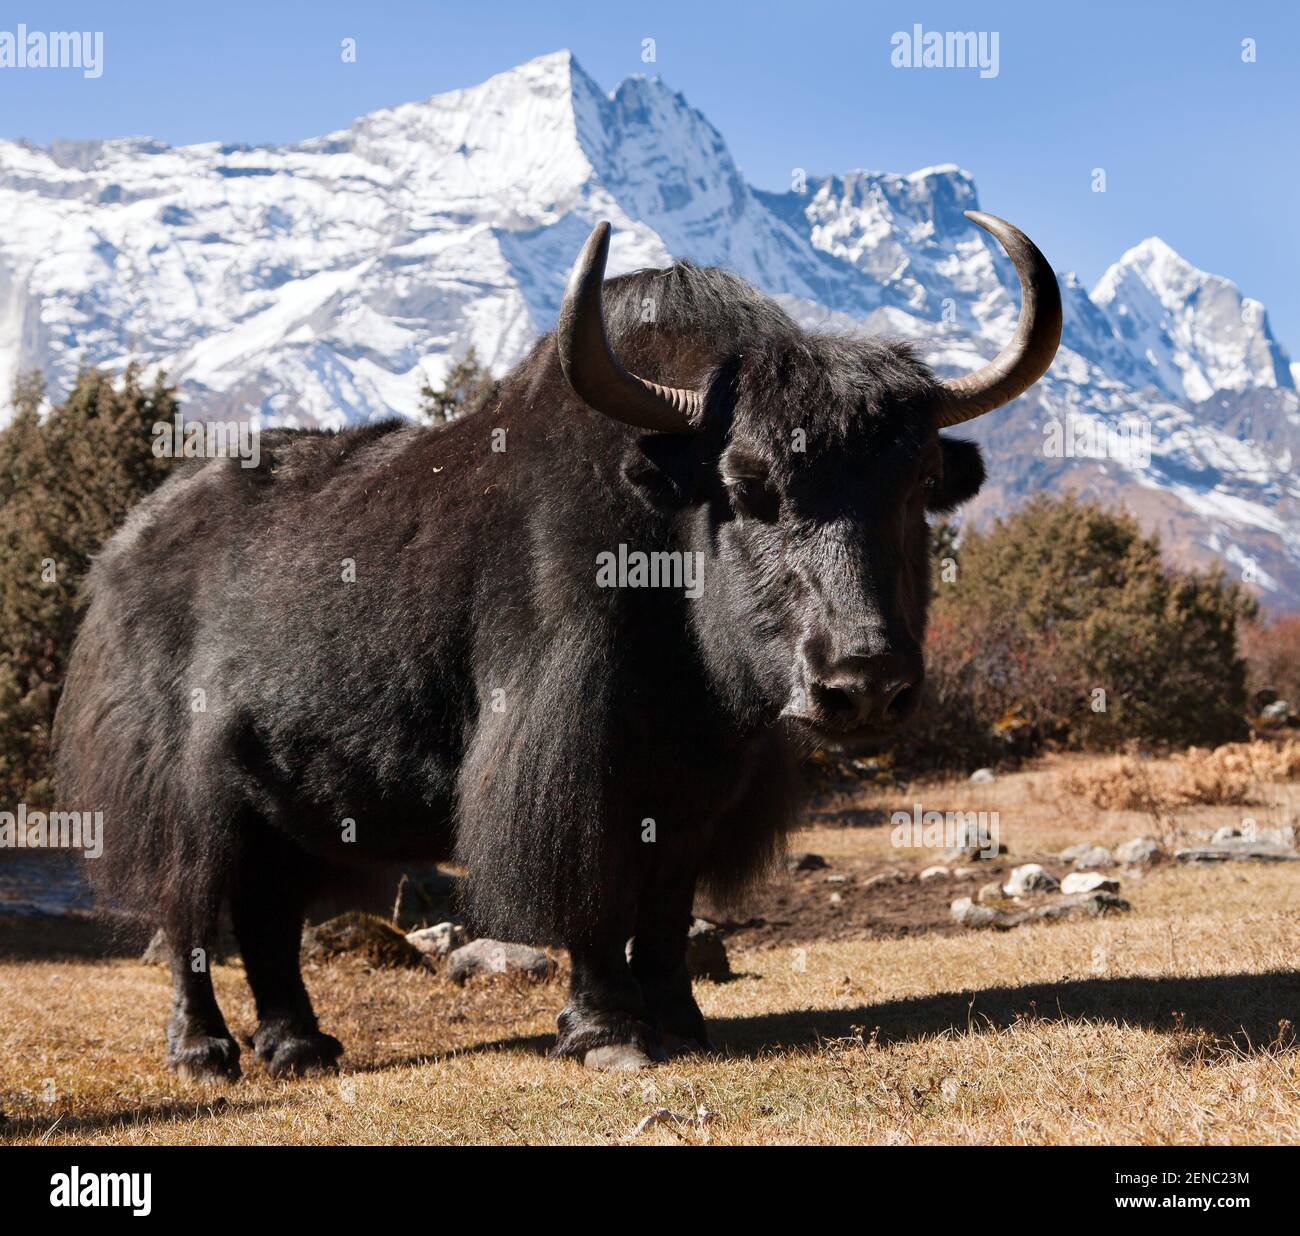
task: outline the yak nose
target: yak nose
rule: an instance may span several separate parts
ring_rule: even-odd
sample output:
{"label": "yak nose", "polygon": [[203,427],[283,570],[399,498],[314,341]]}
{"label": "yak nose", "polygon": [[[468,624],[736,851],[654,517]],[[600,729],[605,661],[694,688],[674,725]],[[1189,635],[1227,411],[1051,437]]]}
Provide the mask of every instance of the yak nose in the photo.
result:
{"label": "yak nose", "polygon": [[809,685],[809,709],[818,724],[828,728],[849,730],[866,726],[882,727],[895,725],[906,719],[915,707],[921,675],[919,659],[894,652],[847,656],[811,678]]}

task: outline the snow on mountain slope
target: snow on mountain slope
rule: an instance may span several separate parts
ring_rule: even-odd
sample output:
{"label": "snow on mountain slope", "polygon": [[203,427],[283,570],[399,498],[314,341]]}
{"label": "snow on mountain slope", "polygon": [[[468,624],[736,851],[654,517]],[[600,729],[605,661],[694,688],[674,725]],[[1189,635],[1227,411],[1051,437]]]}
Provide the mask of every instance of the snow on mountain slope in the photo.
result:
{"label": "snow on mountain slope", "polygon": [[[565,51],[527,62],[476,86],[368,114],[344,130],[289,146],[255,147],[210,143],[177,149],[143,138],[51,144],[0,141],[0,388],[22,369],[41,367],[55,392],[68,388],[79,365],[161,364],[181,386],[188,415],[336,426],[415,410],[422,381],[435,382],[468,346],[501,373],[554,321],[569,264],[597,218],[614,222],[611,273],[682,257],[734,268],[811,325],[913,338],[940,372],[965,372],[994,355],[1012,333],[1019,299],[1014,271],[996,243],[961,214],[980,205],[972,175],[951,164],[905,174],[859,171],[811,179],[802,193],[766,193],[749,187],[710,122],[658,79],[630,78],[606,94]],[[1071,484],[1132,505],[1186,558],[1257,567],[1260,586],[1282,602],[1300,603],[1294,429],[1300,419],[1289,360],[1272,336],[1263,310],[1226,280],[1196,270],[1156,238],[1127,252],[1089,293],[1072,274],[1061,274],[1066,330],[1056,365],[1031,397],[971,428],[992,449],[994,482],[976,510],[987,515],[1039,485]],[[1150,431],[1150,461],[1088,453],[1053,456],[1044,434],[1052,422],[1068,421],[1101,442],[1139,421]]]}
{"label": "snow on mountain slope", "polygon": [[1150,362],[1167,392],[1199,402],[1222,390],[1242,390],[1257,387],[1294,387],[1287,357],[1273,338],[1262,304],[1243,296],[1231,281],[1199,271],[1156,236],[1129,250],[1103,274],[1090,297],[1109,317],[1116,334]]}

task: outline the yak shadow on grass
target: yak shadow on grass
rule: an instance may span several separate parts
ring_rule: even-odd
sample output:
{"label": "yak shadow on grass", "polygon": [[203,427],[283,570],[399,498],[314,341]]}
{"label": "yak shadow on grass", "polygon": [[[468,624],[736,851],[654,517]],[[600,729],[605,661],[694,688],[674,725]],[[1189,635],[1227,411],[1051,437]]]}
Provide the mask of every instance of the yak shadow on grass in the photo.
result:
{"label": "yak shadow on grass", "polygon": [[273,1098],[240,1100],[230,1100],[220,1094],[210,1099],[178,1100],[143,1104],[82,1114],[55,1112],[45,1116],[12,1116],[0,1120],[0,1145],[7,1141],[39,1135],[49,1135],[51,1139],[70,1136],[94,1134],[148,1124],[154,1121],[191,1120],[207,1115],[239,1115],[275,1105],[279,1101]]}
{"label": "yak shadow on grass", "polygon": [[719,1049],[727,1055],[748,1057],[808,1049],[823,1041],[876,1034],[881,1045],[952,1033],[997,1031],[1018,1021],[1094,1020],[1209,1041],[1219,1051],[1259,1052],[1267,1048],[1296,1051],[1295,1025],[1300,1024],[1300,971],[1191,977],[1101,978],[953,992],[844,1009],[822,1009],[710,1020],[711,1034]]}
{"label": "yak shadow on grass", "polygon": [[[883,1045],[948,1034],[994,1032],[1019,1022],[1100,1021],[1169,1034],[1178,1052],[1212,1060],[1238,1054],[1298,1050],[1295,1026],[1300,1025],[1300,971],[1274,971],[1265,973],[1191,977],[1091,979],[952,992],[844,1009],[815,1009],[750,1016],[709,1019],[710,1034],[720,1057],[752,1058],[806,1051],[829,1041],[872,1036]],[[430,1063],[459,1056],[507,1050],[544,1057],[555,1043],[553,1034],[500,1038],[447,1051],[377,1061],[354,1070],[364,1072]]]}
{"label": "yak shadow on grass", "polygon": [[[1063,1020],[1111,1022],[1179,1037],[1178,1050],[1216,1058],[1228,1054],[1298,1049],[1295,1027],[1300,1025],[1300,971],[1274,971],[1266,973],[1192,977],[1092,979],[951,992],[846,1009],[817,1009],[707,1020],[718,1056],[751,1058],[806,1051],[826,1042],[873,1035],[883,1045],[954,1033],[989,1033],[1029,1019],[1044,1023]],[[503,1051],[546,1056],[556,1040],[551,1034],[499,1038],[446,1051],[377,1060],[348,1071],[367,1072],[432,1063],[458,1056]]]}

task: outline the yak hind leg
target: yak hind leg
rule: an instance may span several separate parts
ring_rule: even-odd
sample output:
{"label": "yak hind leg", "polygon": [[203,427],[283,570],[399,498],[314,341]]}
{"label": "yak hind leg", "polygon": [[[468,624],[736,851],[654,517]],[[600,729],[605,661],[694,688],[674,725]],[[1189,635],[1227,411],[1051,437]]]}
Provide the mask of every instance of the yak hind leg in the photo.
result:
{"label": "yak hind leg", "polygon": [[624,940],[609,941],[603,947],[570,946],[572,973],[569,1001],[558,1017],[558,1036],[553,1055],[581,1058],[586,1067],[609,1071],[636,1071],[667,1059],[658,1032],[649,1019],[641,989],[627,962]]}
{"label": "yak hind leg", "polygon": [[696,881],[693,875],[681,875],[658,881],[650,894],[641,898],[635,933],[631,946],[631,970],[640,985],[650,1019],[675,1048],[680,1046],[690,1050],[712,1051],[704,1017],[694,997],[686,958]]}
{"label": "yak hind leg", "polygon": [[166,1029],[166,1065],[183,1078],[199,1081],[234,1081],[240,1077],[240,1051],[227,1026],[216,999],[209,968],[211,950],[207,944],[193,945],[181,938],[182,933],[174,930],[166,933],[173,984],[173,1005]]}
{"label": "yak hind leg", "polygon": [[299,1076],[312,1071],[332,1069],[344,1048],[337,1038],[321,1032],[301,975],[300,952],[306,893],[284,877],[293,865],[284,855],[250,854],[241,866],[231,903],[233,921],[259,1023],[249,1042],[272,1076]]}

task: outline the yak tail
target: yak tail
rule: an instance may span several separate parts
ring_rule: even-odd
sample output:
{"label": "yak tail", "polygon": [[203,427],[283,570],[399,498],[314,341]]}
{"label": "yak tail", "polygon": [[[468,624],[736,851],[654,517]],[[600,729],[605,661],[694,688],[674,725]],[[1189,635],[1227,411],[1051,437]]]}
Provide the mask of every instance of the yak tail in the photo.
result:
{"label": "yak tail", "polygon": [[161,685],[134,667],[138,661],[123,648],[121,630],[93,599],[74,648],[54,726],[56,801],[62,810],[100,813],[101,831],[97,855],[86,854],[86,870],[102,911],[164,928],[170,939],[190,947],[210,947],[234,866],[236,815],[203,788],[212,781],[193,767],[192,718],[179,686],[173,683],[173,702],[163,707],[158,698]]}

